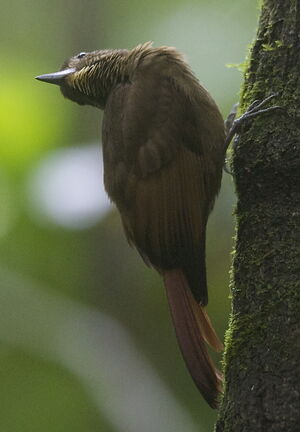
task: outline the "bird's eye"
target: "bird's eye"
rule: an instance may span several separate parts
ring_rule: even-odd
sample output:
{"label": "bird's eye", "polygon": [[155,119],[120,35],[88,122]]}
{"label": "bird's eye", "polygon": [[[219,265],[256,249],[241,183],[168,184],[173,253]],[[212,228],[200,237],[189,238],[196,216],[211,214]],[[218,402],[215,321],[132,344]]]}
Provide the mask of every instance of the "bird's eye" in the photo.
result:
{"label": "bird's eye", "polygon": [[86,52],[82,52],[80,53],[76,56],[78,59],[80,59],[86,55]]}

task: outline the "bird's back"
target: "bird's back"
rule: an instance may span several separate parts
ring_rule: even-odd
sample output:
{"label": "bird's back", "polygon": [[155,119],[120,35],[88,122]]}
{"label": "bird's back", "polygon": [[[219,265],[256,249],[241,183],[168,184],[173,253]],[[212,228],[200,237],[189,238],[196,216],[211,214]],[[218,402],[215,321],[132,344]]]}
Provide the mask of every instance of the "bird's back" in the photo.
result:
{"label": "bird's back", "polygon": [[207,302],[204,250],[206,221],[220,186],[224,137],[223,120],[214,102],[203,87],[201,87],[179,55],[174,55],[173,50],[160,52],[157,48],[154,53],[150,52],[137,65],[131,76],[131,81],[116,86],[109,96],[104,113],[103,130],[104,178],[107,191],[120,210],[125,230],[129,241],[135,245],[146,261],[158,269],[183,268],[196,298],[203,303]]}

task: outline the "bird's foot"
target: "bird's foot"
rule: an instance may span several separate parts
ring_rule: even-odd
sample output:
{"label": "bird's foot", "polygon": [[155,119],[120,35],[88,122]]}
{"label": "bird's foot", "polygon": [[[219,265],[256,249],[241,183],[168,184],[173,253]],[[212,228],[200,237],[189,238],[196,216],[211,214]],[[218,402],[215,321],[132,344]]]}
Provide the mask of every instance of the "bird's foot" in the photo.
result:
{"label": "bird's foot", "polygon": [[[234,136],[240,131],[241,127],[246,121],[259,115],[277,110],[283,110],[283,108],[277,105],[265,108],[264,107],[268,102],[280,93],[274,93],[261,101],[256,99],[248,108],[244,114],[237,118],[236,119],[236,115],[238,104],[234,105],[225,122],[226,137],[225,142],[225,148],[227,152],[228,147]],[[223,168],[225,172],[232,175],[232,173],[228,167],[227,160],[226,158],[225,160]]]}

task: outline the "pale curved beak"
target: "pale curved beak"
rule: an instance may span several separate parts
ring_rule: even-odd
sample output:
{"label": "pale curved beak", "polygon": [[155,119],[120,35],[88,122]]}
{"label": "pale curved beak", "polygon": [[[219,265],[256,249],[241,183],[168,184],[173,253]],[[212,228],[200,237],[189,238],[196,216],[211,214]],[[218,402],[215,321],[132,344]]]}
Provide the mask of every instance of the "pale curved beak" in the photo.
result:
{"label": "pale curved beak", "polygon": [[70,68],[56,72],[48,74],[46,74],[34,77],[38,80],[54,84],[59,85],[61,84],[65,77],[75,72],[77,70],[74,68]]}

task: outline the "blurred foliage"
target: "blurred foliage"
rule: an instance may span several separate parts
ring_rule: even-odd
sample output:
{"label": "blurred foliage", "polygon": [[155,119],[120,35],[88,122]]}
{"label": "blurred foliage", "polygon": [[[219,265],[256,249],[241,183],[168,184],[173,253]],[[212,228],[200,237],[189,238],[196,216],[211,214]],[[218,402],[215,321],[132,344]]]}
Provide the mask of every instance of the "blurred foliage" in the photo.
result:
{"label": "blurred foliage", "polygon": [[[11,71],[6,70],[1,76],[2,85],[0,96],[0,105],[6,109],[1,110],[0,125],[1,137],[0,158],[5,167],[22,170],[34,161],[39,156],[45,154],[62,135],[63,131],[68,125],[68,120],[63,117],[61,107],[55,103],[56,98],[50,95],[46,105],[44,99],[37,87],[33,87],[32,83],[27,80],[24,83],[24,75],[31,76],[35,73],[32,67],[27,67],[20,71],[13,61],[7,61],[17,73],[11,74]],[[43,125],[47,117],[47,128]]]}
{"label": "blurred foliage", "polygon": [[0,350],[1,356],[1,367],[0,371],[1,389],[0,398],[1,410],[0,427],[2,431],[27,432],[54,431],[65,431],[69,430],[75,432],[104,430],[108,432],[112,430],[98,414],[92,399],[83,389],[78,379],[66,370],[44,360],[34,357],[23,351],[4,348]]}
{"label": "blurred foliage", "polygon": [[[95,223],[82,229],[59,225],[42,216],[33,207],[29,180],[43,161],[48,159],[60,148],[80,148],[100,138],[100,113],[95,109],[77,106],[63,100],[57,89],[37,82],[32,78],[36,75],[57,70],[66,58],[78,52],[110,47],[131,47],[141,42],[153,40],[155,45],[172,45],[184,52],[196,74],[213,95],[225,115],[238,97],[241,76],[238,71],[226,68],[226,64],[242,63],[255,31],[257,10],[254,2],[247,0],[177,0],[172,2],[135,0],[107,0],[83,2],[76,0],[58,1],[30,0],[23,2],[12,0],[2,5],[0,34],[2,58],[0,104],[0,268],[27,281],[28,293],[32,282],[39,296],[57,295],[63,307],[65,298],[73,299],[84,314],[105,313],[121,324],[126,334],[130,335],[134,355],[141,355],[145,365],[151,365],[159,381],[149,394],[136,402],[136,412],[152,418],[147,397],[163,397],[162,404],[169,400],[169,412],[176,411],[186,423],[185,432],[212,430],[215,415],[200,398],[189,377],[179,353],[171,325],[162,283],[158,276],[144,265],[136,252],[127,246],[116,211],[108,212]],[[37,349],[33,350],[30,341],[36,337],[34,328],[23,338],[23,331],[28,321],[26,302],[17,301],[17,285],[14,278],[2,278],[0,294],[1,335],[0,364],[0,429],[4,432],[117,431],[134,432],[139,429],[126,421],[126,398],[113,399],[119,390],[117,383],[99,389],[103,396],[100,402],[96,400],[92,383],[87,384],[75,370],[70,370],[68,361],[63,362]],[[210,301],[209,310],[220,335],[226,329],[230,305],[229,301],[228,276],[233,228],[232,212],[234,201],[232,179],[225,175],[220,196],[209,224],[207,258]],[[51,318],[50,309],[43,314],[43,319],[59,336],[61,323]],[[55,346],[58,336],[49,339],[45,330],[44,345]],[[36,329],[42,324],[37,309],[32,312]],[[77,355],[92,355],[92,344]],[[110,380],[110,367],[102,370]],[[126,373],[131,374],[130,363],[124,358],[124,364],[129,365]],[[134,401],[135,394],[128,389],[128,397]],[[151,432],[151,425],[145,425],[142,430]],[[4,288],[12,294],[8,302]],[[122,362],[122,352],[115,352]],[[119,411],[124,421],[116,419]],[[164,394],[159,385],[169,391]],[[62,180],[61,189],[66,186]],[[107,406],[107,399],[113,407]],[[116,360],[112,355],[111,364]]]}

